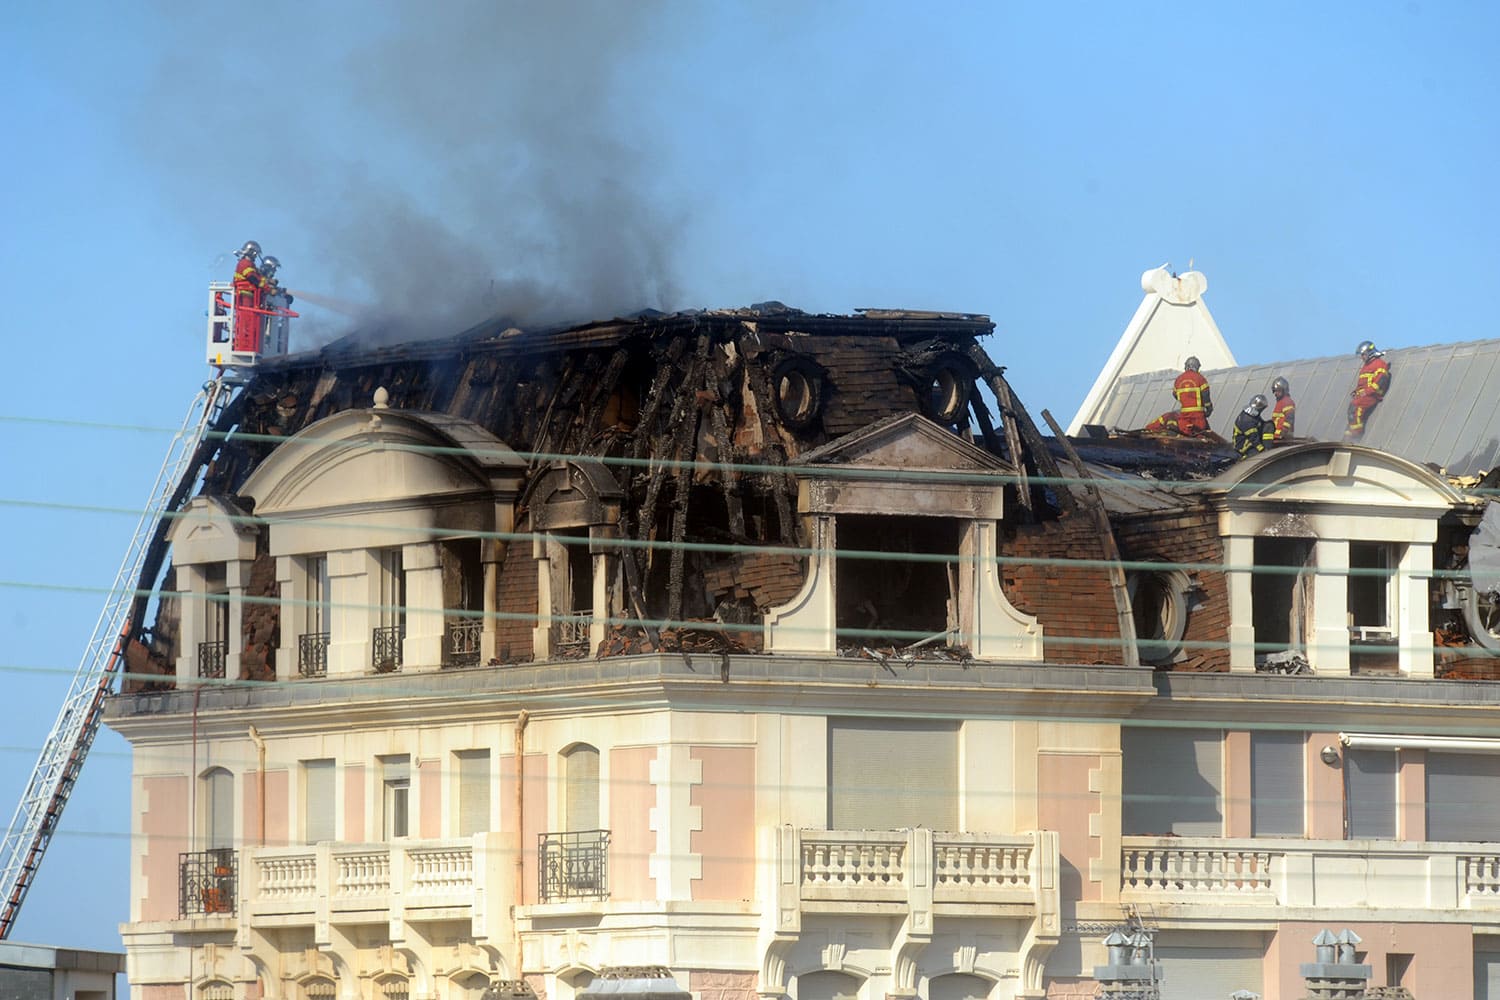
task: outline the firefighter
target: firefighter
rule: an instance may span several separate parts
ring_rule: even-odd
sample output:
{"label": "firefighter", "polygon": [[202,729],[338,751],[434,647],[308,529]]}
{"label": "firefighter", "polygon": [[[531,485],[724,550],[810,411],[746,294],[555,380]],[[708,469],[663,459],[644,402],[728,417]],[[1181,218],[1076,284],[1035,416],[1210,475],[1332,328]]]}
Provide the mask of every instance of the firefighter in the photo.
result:
{"label": "firefighter", "polygon": [[1289,392],[1289,381],[1283,376],[1278,376],[1272,381],[1271,390],[1276,401],[1272,412],[1273,436],[1275,440],[1282,441],[1292,438],[1294,431],[1295,413],[1296,405]]}
{"label": "firefighter", "polygon": [[1391,375],[1389,366],[1384,357],[1384,352],[1380,351],[1373,342],[1367,340],[1360,343],[1355,353],[1365,362],[1358,373],[1348,408],[1348,423],[1344,436],[1345,441],[1358,441],[1363,437],[1369,415],[1383,399],[1388,389]]}
{"label": "firefighter", "polygon": [[261,259],[260,271],[267,282],[261,299],[268,314],[264,318],[264,333],[261,345],[261,353],[274,355],[287,353],[287,313],[293,301],[293,296],[281,286],[276,278],[279,268],[279,261],[276,257],[268,255]]}
{"label": "firefighter", "polygon": [[262,322],[262,295],[268,283],[260,268],[258,261],[261,251],[259,244],[252,240],[247,242],[234,254],[238,260],[235,270],[233,282],[234,294],[234,329],[232,351],[258,353]]}
{"label": "firefighter", "polygon": [[1272,422],[1263,420],[1262,413],[1270,403],[1264,395],[1256,394],[1250,404],[1236,417],[1233,435],[1233,445],[1241,458],[1265,451],[1267,442],[1274,437],[1274,426]]}
{"label": "firefighter", "polygon": [[1200,362],[1196,356],[1189,356],[1184,363],[1184,371],[1175,379],[1172,391],[1180,409],[1164,413],[1147,425],[1145,431],[1155,433],[1173,429],[1186,436],[1198,436],[1208,431],[1208,418],[1213,412],[1209,383],[1199,372]]}

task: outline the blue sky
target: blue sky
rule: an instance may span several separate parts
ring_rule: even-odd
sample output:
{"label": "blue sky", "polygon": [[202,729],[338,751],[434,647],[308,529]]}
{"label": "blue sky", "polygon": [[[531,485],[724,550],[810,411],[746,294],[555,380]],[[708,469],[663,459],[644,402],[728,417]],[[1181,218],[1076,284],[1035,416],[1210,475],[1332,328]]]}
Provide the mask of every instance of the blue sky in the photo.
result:
{"label": "blue sky", "polygon": [[[305,308],[302,345],[365,325],[408,335],[447,335],[478,312],[506,312],[525,323],[649,307],[723,307],[773,299],[816,312],[879,306],[984,311],[998,324],[989,348],[1029,407],[1069,419],[1139,301],[1139,273],[1162,262],[1207,273],[1209,306],[1242,363],[1344,353],[1365,337],[1390,347],[1492,337],[1489,292],[1497,267],[1500,7],[1474,3],[1185,5],[784,3],[510,5],[455,3],[268,4],[248,6],[13,3],[0,16],[0,82],[9,112],[0,175],[0,353],[6,378],[0,402],[0,581],[10,715],[0,727],[0,805],[7,817],[56,712],[134,523],[167,444],[201,381],[205,284],[228,276],[233,248],[252,237],[282,260],[285,282],[304,296],[344,302],[343,312]],[[113,949],[128,908],[129,758],[122,739],[102,733],[14,938]]]}

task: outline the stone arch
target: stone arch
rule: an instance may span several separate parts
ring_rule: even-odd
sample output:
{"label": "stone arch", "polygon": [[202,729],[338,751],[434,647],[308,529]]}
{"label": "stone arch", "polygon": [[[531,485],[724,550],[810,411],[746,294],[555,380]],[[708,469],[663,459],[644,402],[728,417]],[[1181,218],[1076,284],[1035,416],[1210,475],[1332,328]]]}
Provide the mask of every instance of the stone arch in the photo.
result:
{"label": "stone arch", "polygon": [[988,1000],[995,984],[992,980],[972,973],[956,972],[948,972],[927,977],[926,988],[927,1000]]}
{"label": "stone arch", "polygon": [[824,969],[797,974],[791,985],[791,993],[795,1000],[869,1000],[861,996],[868,981],[844,971]]}

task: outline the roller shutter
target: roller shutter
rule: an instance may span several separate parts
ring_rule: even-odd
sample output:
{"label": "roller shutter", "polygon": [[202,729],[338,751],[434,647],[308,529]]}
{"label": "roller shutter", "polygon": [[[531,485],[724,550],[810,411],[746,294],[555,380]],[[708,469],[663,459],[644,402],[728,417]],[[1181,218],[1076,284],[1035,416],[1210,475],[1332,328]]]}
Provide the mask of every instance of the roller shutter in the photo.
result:
{"label": "roller shutter", "polygon": [[1303,781],[1306,738],[1302,733],[1252,732],[1251,737],[1252,836],[1281,836],[1302,837],[1305,831]]}
{"label": "roller shutter", "polygon": [[954,831],[958,829],[958,747],[957,724],[887,719],[829,719],[829,828],[836,830],[889,830],[920,826],[936,830]]}
{"label": "roller shutter", "polygon": [[1349,835],[1351,839],[1394,839],[1396,831],[1397,760],[1395,751],[1351,749],[1345,755],[1345,778]]}
{"label": "roller shutter", "polygon": [[1439,752],[1429,751],[1426,757],[1426,805],[1427,839],[1431,841],[1495,841],[1500,838],[1500,770],[1500,755]]}
{"label": "roller shutter", "polygon": [[1223,836],[1223,802],[1222,733],[1217,730],[1195,730],[1130,728],[1122,729],[1123,777],[1123,834],[1214,837]]}
{"label": "roller shutter", "polygon": [[304,763],[305,815],[305,842],[312,844],[336,839],[335,816],[336,778],[333,759],[308,761]]}
{"label": "roller shutter", "polygon": [[1226,998],[1238,990],[1248,990],[1257,994],[1264,994],[1264,962],[1261,950],[1241,947],[1208,948],[1157,945],[1155,953],[1165,975],[1161,991],[1161,1000],[1207,1000],[1211,998]]}
{"label": "roller shutter", "polygon": [[490,808],[490,753],[486,750],[457,752],[459,787],[459,835],[464,837],[489,830]]}
{"label": "roller shutter", "polygon": [[1500,952],[1474,952],[1474,1000],[1500,1000]]}

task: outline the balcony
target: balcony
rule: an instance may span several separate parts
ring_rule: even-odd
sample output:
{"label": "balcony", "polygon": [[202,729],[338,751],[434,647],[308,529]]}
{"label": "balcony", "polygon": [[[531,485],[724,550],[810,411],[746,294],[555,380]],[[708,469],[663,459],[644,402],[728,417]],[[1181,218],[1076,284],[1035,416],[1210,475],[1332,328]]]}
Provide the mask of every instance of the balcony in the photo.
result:
{"label": "balcony", "polygon": [[608,856],[610,830],[591,830],[587,831],[543,833],[539,835],[538,854],[538,899],[543,902],[553,902],[584,898],[607,898],[609,894],[608,881]]}
{"label": "balcony", "polygon": [[179,857],[179,916],[183,918],[235,914],[237,891],[238,859],[236,852],[229,848],[218,848],[205,851],[181,853]]}
{"label": "balcony", "polygon": [[327,655],[330,638],[330,632],[304,634],[298,637],[298,673],[304,677],[323,677],[327,675],[328,659]]}
{"label": "balcony", "polygon": [[442,663],[442,667],[462,667],[479,665],[481,657],[481,642],[483,631],[483,620],[476,618],[449,619],[445,622]]}
{"label": "balcony", "polygon": [[1121,901],[1153,905],[1163,916],[1205,905],[1257,919],[1292,908],[1425,911],[1427,918],[1500,926],[1500,845],[1408,842],[1127,837],[1122,839]]}
{"label": "balcony", "polygon": [[590,631],[593,621],[592,611],[579,611],[559,615],[554,625],[554,647],[557,652],[588,652],[590,637]]}
{"label": "balcony", "polygon": [[198,677],[208,679],[221,679],[225,678],[228,643],[224,640],[198,643]]}
{"label": "balcony", "polygon": [[399,671],[402,665],[402,649],[405,636],[405,624],[377,627],[372,630],[372,667],[376,672],[385,673]]}
{"label": "balcony", "polygon": [[1058,838],[1054,831],[1013,835],[937,832],[920,828],[896,831],[835,831],[799,830],[786,826],[779,829],[775,860],[779,874],[778,929],[792,931],[800,922],[800,913],[886,912],[896,914],[932,911],[956,915],[1050,917],[1054,924],[1058,908]]}

